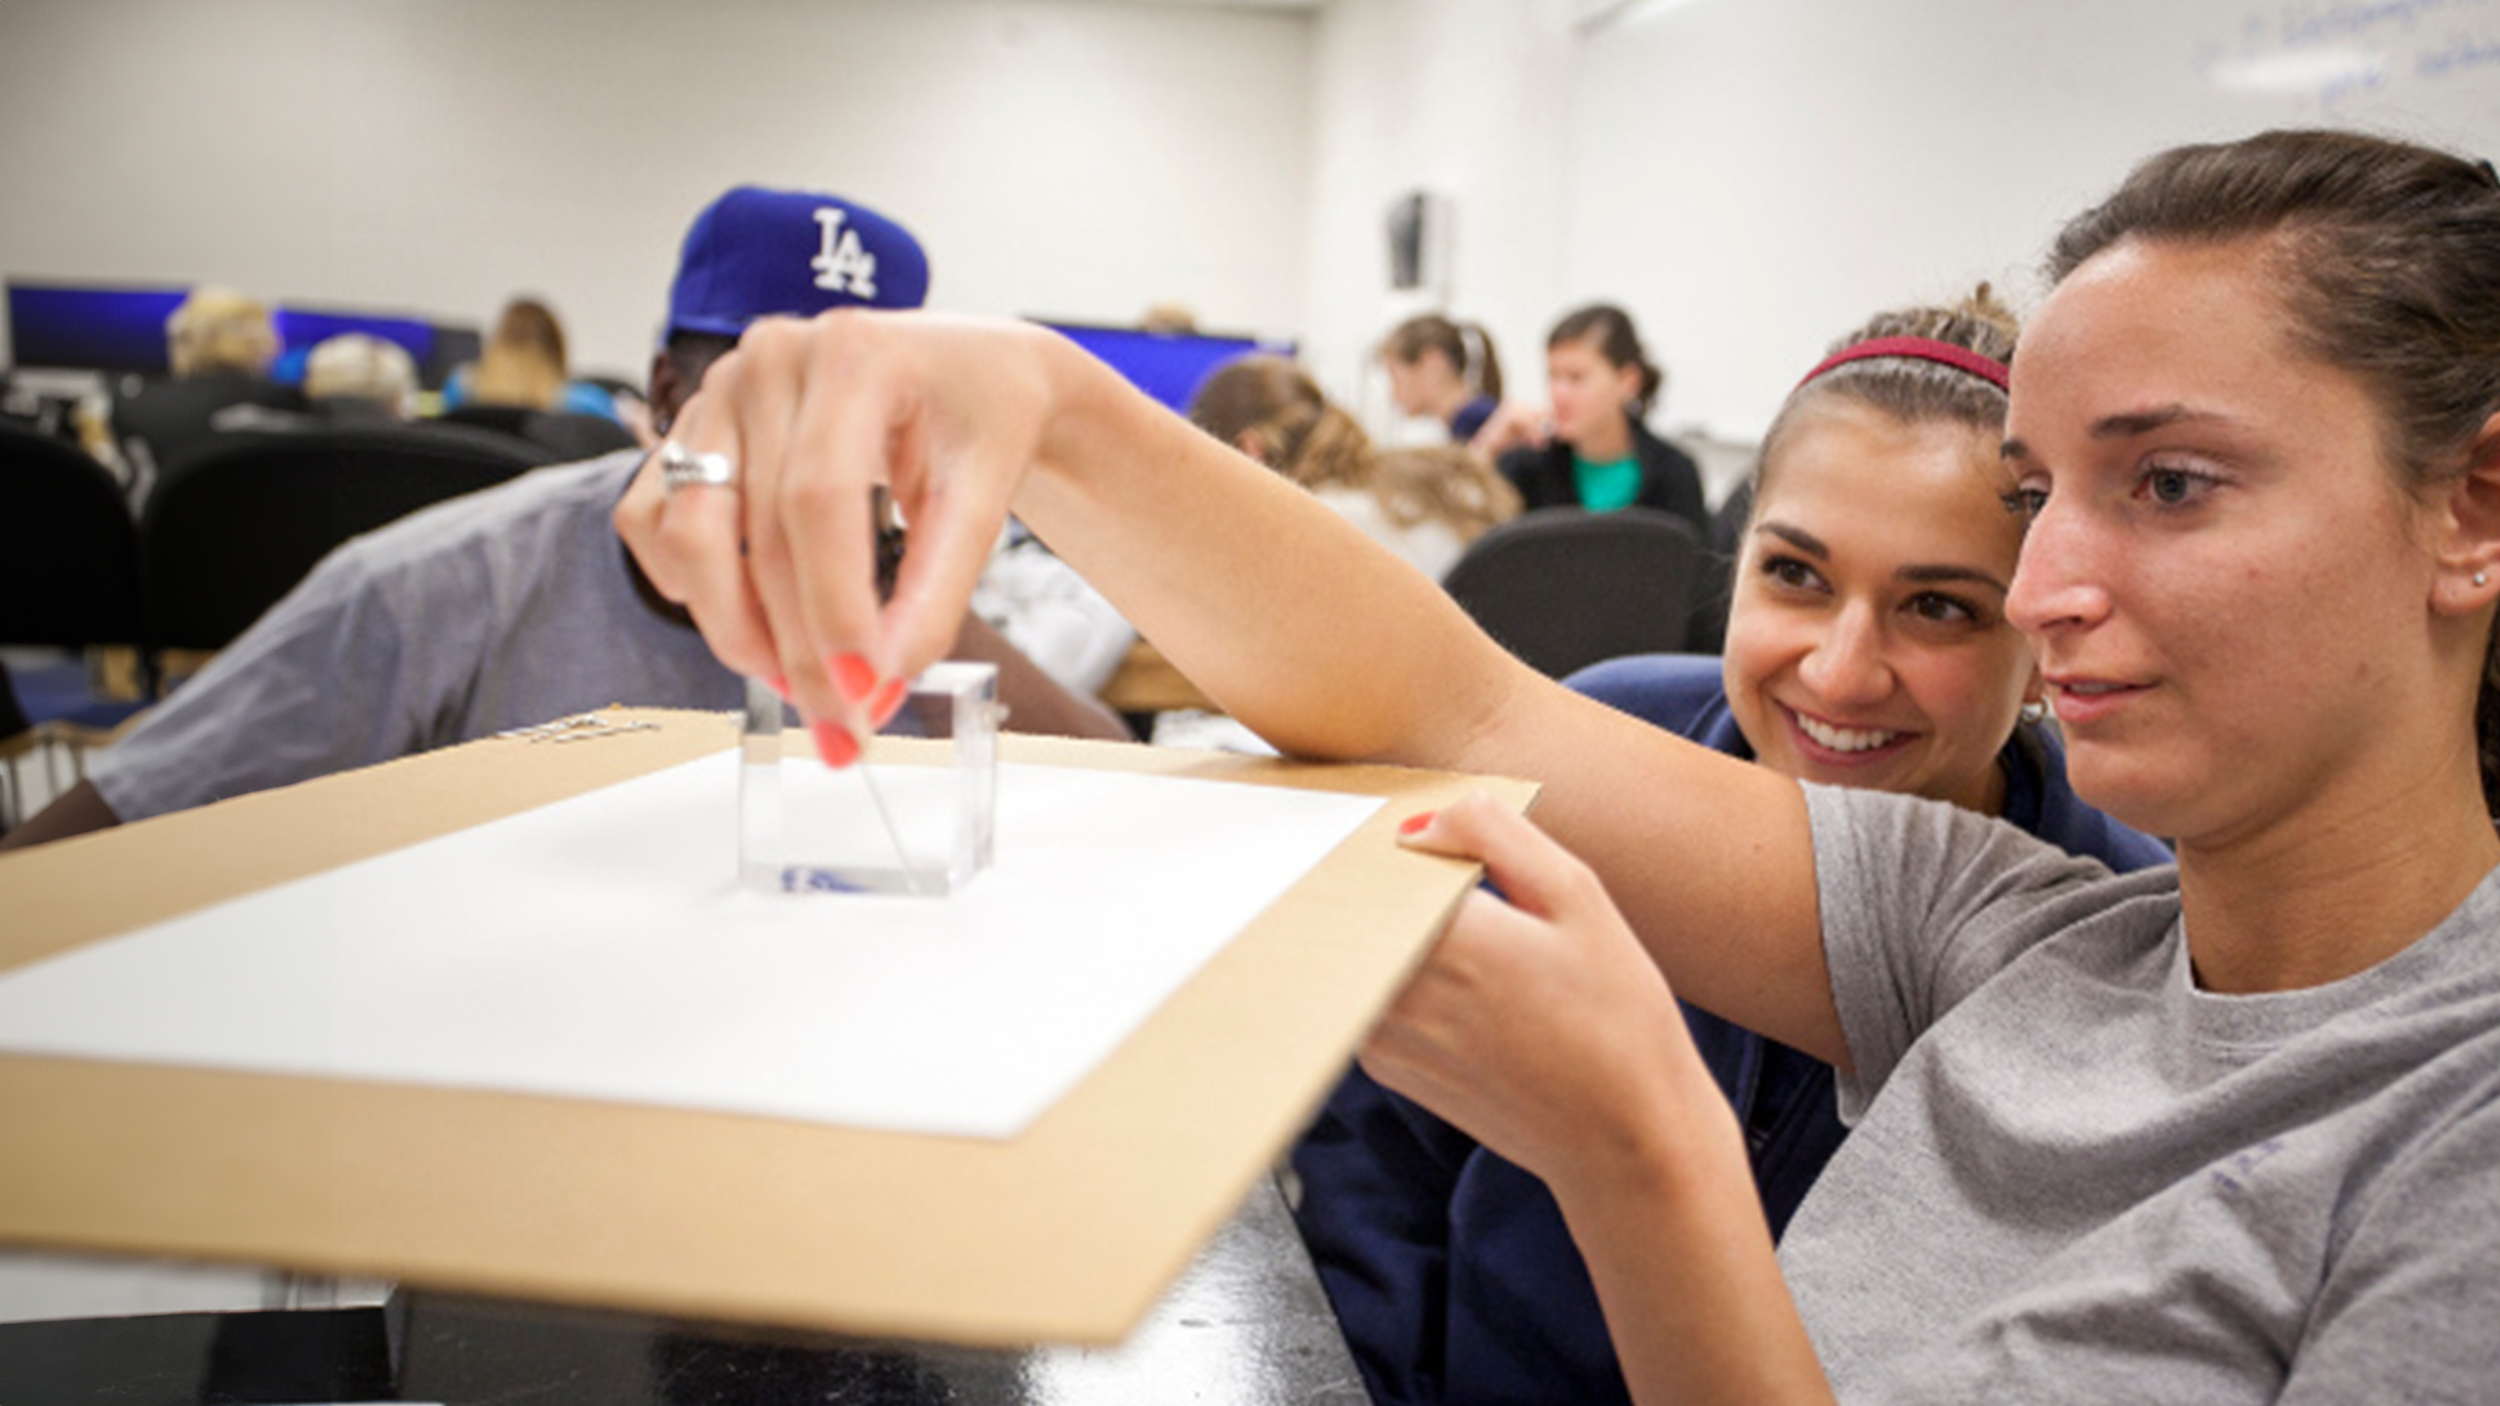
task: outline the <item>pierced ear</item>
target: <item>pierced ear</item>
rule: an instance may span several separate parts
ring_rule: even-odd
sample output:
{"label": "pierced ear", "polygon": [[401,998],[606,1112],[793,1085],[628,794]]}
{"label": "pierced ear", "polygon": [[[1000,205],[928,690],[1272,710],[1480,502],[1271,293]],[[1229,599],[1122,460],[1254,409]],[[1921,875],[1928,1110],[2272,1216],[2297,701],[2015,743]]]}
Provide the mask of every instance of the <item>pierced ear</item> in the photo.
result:
{"label": "pierced ear", "polygon": [[2434,605],[2450,613],[2465,614],[2480,610],[2500,598],[2500,413],[2487,420],[2468,451],[2465,471],[2446,491],[2440,524],[2439,575],[2433,590]]}

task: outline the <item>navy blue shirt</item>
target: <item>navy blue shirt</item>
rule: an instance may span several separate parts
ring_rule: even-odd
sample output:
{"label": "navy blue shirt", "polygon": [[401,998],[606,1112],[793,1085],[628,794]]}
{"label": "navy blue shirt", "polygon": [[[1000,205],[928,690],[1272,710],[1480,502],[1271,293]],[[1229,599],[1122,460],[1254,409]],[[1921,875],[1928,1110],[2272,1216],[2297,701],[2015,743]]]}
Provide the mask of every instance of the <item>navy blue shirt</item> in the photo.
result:
{"label": "navy blue shirt", "polygon": [[1448,429],[1454,440],[1462,444],[1470,442],[1498,407],[1498,402],[1491,397],[1477,396],[1464,403],[1448,420]]}
{"label": "navy blue shirt", "polygon": [[[1629,1403],[1592,1282],[1551,1195],[1535,1176],[1493,1154],[1423,1108],[1377,1085],[1359,1070],[1351,1071],[1292,1154],[1301,1189],[1297,1219],[1372,1397],[1379,1403]],[[1688,1005],[1684,1015],[1701,1053],[1739,1114],[1759,1194],[1776,1237],[1844,1137],[1829,1065]],[[2119,872],[2171,862],[2165,847],[2084,805],[2071,793],[2056,742],[2028,726],[2018,728],[1999,758],[2007,779],[2003,819],[2076,854],[2097,857]],[[1717,657],[1652,655],[1608,661],[1575,674],[1566,682],[1584,694],[1730,756],[1753,757],[1729,710]]]}

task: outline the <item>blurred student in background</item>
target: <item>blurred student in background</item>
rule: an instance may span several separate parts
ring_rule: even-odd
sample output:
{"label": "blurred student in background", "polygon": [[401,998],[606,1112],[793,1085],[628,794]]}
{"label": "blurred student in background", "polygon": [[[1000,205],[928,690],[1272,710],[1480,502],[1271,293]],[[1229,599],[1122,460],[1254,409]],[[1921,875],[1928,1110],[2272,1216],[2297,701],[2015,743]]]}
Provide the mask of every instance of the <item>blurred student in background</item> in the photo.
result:
{"label": "blurred student in background", "polygon": [[532,297],[511,299],[500,314],[475,363],[454,370],[443,391],[446,410],[468,405],[493,406],[614,417],[612,397],[597,387],[571,379],[565,336],[560,321],[550,306]]}
{"label": "blurred student in background", "polygon": [[226,287],[204,286],[194,290],[172,314],[167,323],[169,362],[172,375],[179,380],[203,380],[224,375],[265,378],[281,347],[270,309],[258,300]]}
{"label": "blurred student in background", "polygon": [[1547,377],[1550,411],[1543,442],[1511,449],[1498,461],[1502,474],[1517,487],[1527,509],[1568,506],[1603,512],[1635,505],[1666,511],[1686,520],[1707,543],[1709,523],[1699,470],[1692,459],[1651,432],[1643,421],[1663,386],[1663,374],[1650,360],[1627,313],[1615,306],[1596,303],[1568,314],[1553,327],[1547,342]]}
{"label": "blurred student in background", "polygon": [[1499,406],[1503,386],[1500,365],[1491,340],[1479,323],[1460,323],[1438,313],[1411,317],[1392,330],[1382,345],[1380,360],[1390,379],[1392,400],[1402,414],[1413,417],[1429,416],[1444,423],[1453,442],[1471,443]]}
{"label": "blurred student in background", "polygon": [[1476,536],[1518,512],[1518,495],[1476,455],[1459,448],[1385,452],[1376,448],[1353,417],[1329,402],[1309,376],[1286,358],[1254,354],[1229,361],[1202,384],[1191,402],[1190,417],[1201,428],[1305,488],[1436,582]]}
{"label": "blurred student in background", "polygon": [[324,340],[313,348],[306,359],[302,392],[315,409],[332,422],[370,421],[395,423],[414,414],[420,379],[412,356],[398,344],[362,333],[343,333]]}
{"label": "blurred student in background", "polygon": [[301,391],[306,407],[301,410],[275,409],[249,404],[226,407],[211,420],[218,432],[241,444],[256,436],[299,434],[342,427],[389,425],[404,422],[415,412],[420,382],[413,358],[398,344],[362,333],[341,333],[318,342],[303,358]]}
{"label": "blurred student in background", "polygon": [[245,405],[300,412],[305,402],[298,389],[277,384],[268,375],[282,348],[273,315],[266,303],[230,288],[205,284],[193,290],[167,319],[166,330],[170,380],[126,379],[100,414],[82,416],[80,436],[91,452],[121,474],[134,509],[142,506],[157,486],[218,445],[217,413]]}

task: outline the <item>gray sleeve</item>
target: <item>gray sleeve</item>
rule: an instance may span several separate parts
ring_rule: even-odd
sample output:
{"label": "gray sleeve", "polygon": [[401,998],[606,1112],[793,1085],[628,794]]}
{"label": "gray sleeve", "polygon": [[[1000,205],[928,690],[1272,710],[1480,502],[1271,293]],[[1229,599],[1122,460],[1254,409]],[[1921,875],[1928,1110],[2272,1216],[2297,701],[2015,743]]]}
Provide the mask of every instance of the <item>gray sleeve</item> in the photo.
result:
{"label": "gray sleeve", "polygon": [[1807,785],[1824,943],[1838,1013],[1855,1072],[1838,1080],[1843,1118],[1854,1122],[1917,1037],[2032,944],[2076,915],[2048,900],[2056,889],[2108,876],[2104,865],[2071,856],[2014,826],[1939,802],[1879,792]]}
{"label": "gray sleeve", "polygon": [[91,758],[88,776],[118,817],[132,821],[404,755],[427,744],[407,682],[409,640],[360,552],[351,546],[331,554],[301,584],[144,718],[130,734]]}
{"label": "gray sleeve", "polygon": [[2489,1402],[2500,1374],[2500,1228],[2500,1100],[2489,1100],[2407,1151],[2402,1161],[2373,1183],[2366,1208],[2353,1220],[2311,1309],[2278,1401],[2284,1406],[2370,1401]]}

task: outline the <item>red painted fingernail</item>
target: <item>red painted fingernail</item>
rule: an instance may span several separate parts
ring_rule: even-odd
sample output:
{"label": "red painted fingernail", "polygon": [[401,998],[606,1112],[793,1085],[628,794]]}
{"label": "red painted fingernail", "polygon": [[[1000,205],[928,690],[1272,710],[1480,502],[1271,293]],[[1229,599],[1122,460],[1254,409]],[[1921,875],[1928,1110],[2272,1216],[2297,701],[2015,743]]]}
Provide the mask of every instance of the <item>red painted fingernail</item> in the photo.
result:
{"label": "red painted fingernail", "polygon": [[788,682],[786,677],[775,675],[766,680],[771,689],[786,702],[793,701]]}
{"label": "red painted fingernail", "polygon": [[877,686],[878,676],[874,668],[862,655],[855,653],[844,653],[832,657],[828,662],[828,668],[835,683],[846,699],[855,704],[862,702]]}
{"label": "red painted fingernail", "polygon": [[859,743],[846,728],[835,722],[826,721],[813,724],[811,730],[822,760],[830,767],[837,769],[845,768],[856,762],[860,754]]}
{"label": "red painted fingernail", "polygon": [[889,680],[876,691],[867,706],[873,725],[881,729],[890,721],[903,703],[908,691],[908,685],[903,679]]}
{"label": "red painted fingernail", "polygon": [[1433,822],[1437,815],[1436,811],[1423,811],[1410,816],[1401,822],[1398,828],[1401,835],[1411,836],[1421,832]]}

